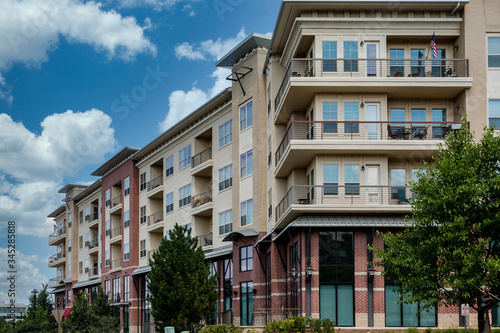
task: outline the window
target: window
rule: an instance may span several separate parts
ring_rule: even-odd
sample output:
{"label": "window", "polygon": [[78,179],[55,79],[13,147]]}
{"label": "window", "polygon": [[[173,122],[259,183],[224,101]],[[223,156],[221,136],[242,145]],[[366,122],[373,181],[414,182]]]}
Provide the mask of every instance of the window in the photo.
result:
{"label": "window", "polygon": [[146,222],[146,206],[142,206],[141,208],[140,206],[140,224],[142,224]]}
{"label": "window", "polygon": [[166,194],[166,213],[172,212],[174,208],[174,205],[173,200],[174,200],[173,196],[173,192]]}
{"label": "window", "polygon": [[423,133],[423,132],[425,128],[425,123],[417,123],[415,122],[421,121],[425,122],[426,118],[426,110],[424,109],[413,109],[411,110],[412,132],[412,139],[418,133]]}
{"label": "window", "polygon": [[165,159],[165,165],[166,169],[165,173],[165,177],[167,177],[173,174],[174,170],[173,165],[174,161],[173,160],[173,154]]}
{"label": "window", "polygon": [[359,195],[360,193],[360,166],[358,165],[350,165],[346,164],[348,165],[344,165],[345,181],[345,194],[348,195]]}
{"label": "window", "polygon": [[253,247],[254,246],[250,245],[249,246],[245,246],[240,248],[240,272],[252,271],[253,269]]}
{"label": "window", "polygon": [[189,145],[179,151],[179,169],[186,167],[191,164],[191,145]]}
{"label": "window", "polygon": [[107,220],[106,223],[106,229],[105,234],[106,236],[110,235],[110,220]]}
{"label": "window", "polygon": [[[392,283],[388,283],[386,280],[385,291],[385,310],[386,326],[406,326],[431,327],[436,326],[436,310],[434,306],[428,311],[421,311],[419,314],[420,307],[423,303],[420,304],[416,303],[407,304],[403,303],[404,299],[396,290],[400,287]],[[396,302],[401,302],[401,304],[397,304]]]}
{"label": "window", "polygon": [[121,284],[120,277],[116,278],[115,278],[111,281],[113,281],[113,291],[112,302],[120,302],[121,298],[120,291]]}
{"label": "window", "polygon": [[85,259],[84,264],[84,271],[87,275],[89,271],[89,260],[87,259]]}
{"label": "window", "polygon": [[219,213],[219,233],[220,235],[228,233],[232,231],[232,210],[228,210],[223,212]]}
{"label": "window", "polygon": [[253,284],[250,280],[250,282],[243,282],[240,284],[241,300],[241,326],[248,326],[252,325],[253,309]]}
{"label": "window", "polygon": [[[405,121],[405,109],[395,108],[390,110],[390,120],[393,121]],[[392,133],[396,133],[398,131],[404,131],[404,123],[392,123],[390,124]]]}
{"label": "window", "polygon": [[[433,61],[432,62],[431,73],[432,77],[444,77],[447,70],[446,67],[446,62],[441,60],[435,60]],[[436,59],[446,59],[445,53],[446,54],[444,49],[440,49],[438,50],[437,51],[437,55]]]}
{"label": "window", "polygon": [[272,216],[272,189],[273,188],[269,189],[268,194],[268,218],[271,218]]}
{"label": "window", "polygon": [[83,236],[79,236],[79,249],[83,249]]}
{"label": "window", "polygon": [[106,250],[105,253],[105,266],[109,266],[110,264],[110,250]]}
{"label": "window", "polygon": [[495,126],[496,129],[500,129],[500,99],[490,99],[489,102],[489,126],[491,127]]}
{"label": "window", "polygon": [[140,191],[145,190],[147,186],[146,181],[146,174],[145,172],[140,174]]}
{"label": "window", "polygon": [[[106,207],[111,205],[110,194],[110,190],[107,190],[105,193],[105,203]],[[82,218],[82,213],[80,213],[81,215]]]}
{"label": "window", "polygon": [[140,256],[141,258],[146,257],[146,240],[141,240],[140,243]]}
{"label": "window", "polygon": [[250,102],[240,107],[240,130],[242,131],[247,128],[251,126],[252,126],[253,120],[252,110],[253,106],[252,101],[250,101]]}
{"label": "window", "polygon": [[72,302],[71,293],[71,289],[69,290],[67,290],[67,298],[68,302]]}
{"label": "window", "polygon": [[87,207],[85,209],[85,220],[86,222],[90,220],[90,209],[91,208]]}
{"label": "window", "polygon": [[[323,41],[322,44],[322,55],[323,59],[337,59],[337,42],[335,41]],[[321,71],[328,72],[336,72],[337,70],[337,61],[335,60],[323,60],[323,70]]]}
{"label": "window", "polygon": [[80,275],[83,274],[83,263],[81,260],[79,263],[79,273]]}
{"label": "window", "polygon": [[324,191],[324,195],[338,195],[338,174],[339,170],[338,165],[334,164],[330,165],[323,165],[323,179]]}
{"label": "window", "polygon": [[336,321],[338,326],[350,326],[354,325],[354,245],[352,232],[332,231],[321,231],[319,237],[319,247],[320,309],[320,315],[321,319],[328,318],[333,321]]}
{"label": "window", "polygon": [[[438,124],[432,127],[432,137],[435,138],[444,138],[447,131],[447,125],[444,123],[440,124]],[[434,122],[441,121],[445,122],[446,120],[446,109],[432,109],[432,121]]]}
{"label": "window", "polygon": [[393,77],[401,77],[405,76],[404,73],[404,49],[390,49],[389,53],[390,59],[398,59],[396,60],[391,60],[390,63],[390,76]]}
{"label": "window", "polygon": [[219,127],[219,147],[222,147],[232,142],[232,120],[230,120],[220,126]]}
{"label": "window", "polygon": [[411,59],[419,59],[418,61],[412,60],[411,63],[411,76],[414,77],[421,77],[425,76],[425,62],[422,60],[425,59],[425,50],[423,49],[411,49],[410,51]]}
{"label": "window", "polygon": [[[356,101],[356,103],[348,102],[350,103],[344,103],[344,120],[346,121],[345,128],[345,132],[348,133],[359,133],[359,105]],[[348,121],[355,121],[357,122],[348,123]]]}
{"label": "window", "polygon": [[124,184],[124,196],[125,196],[129,195],[130,191],[130,179],[128,176],[126,179],[125,177]]}
{"label": "window", "polygon": [[124,228],[125,228],[129,227],[130,221],[130,211],[125,211],[124,214]]}
{"label": "window", "polygon": [[253,150],[249,150],[249,151],[241,155],[240,158],[241,177],[243,178],[245,177],[253,174]]}
{"label": "window", "polygon": [[105,288],[104,288],[105,290],[104,291],[106,295],[110,296],[110,280],[105,280]]}
{"label": "window", "polygon": [[[323,120],[326,121],[334,121],[338,120],[337,107],[337,103],[331,102],[324,102],[323,105]],[[325,123],[323,126],[323,132],[326,133],[337,133],[337,123]]]}
{"label": "window", "polygon": [[70,212],[68,215],[68,228],[71,228],[72,224],[72,215]]}
{"label": "window", "polygon": [[500,66],[500,37],[488,37],[488,67],[493,68],[499,68]]}
{"label": "window", "polygon": [[358,42],[356,41],[344,41],[344,69],[345,72],[358,72],[358,61],[356,60],[345,60],[346,59],[358,59]]}
{"label": "window", "polygon": [[79,223],[82,224],[83,222],[83,211],[79,211]]}
{"label": "window", "polygon": [[129,255],[130,257],[129,250],[129,243],[125,243],[127,244],[124,244],[124,260],[129,260]]}
{"label": "window", "polygon": [[241,207],[240,211],[241,217],[241,226],[243,226],[253,224],[253,199],[249,199],[249,200],[241,202]]}
{"label": "window", "polygon": [[72,240],[71,242],[71,237],[68,237],[68,252],[71,252],[71,249],[72,245],[71,247]]}
{"label": "window", "polygon": [[223,168],[219,169],[219,191],[221,191],[232,186],[232,164],[229,165]]}
{"label": "window", "polygon": [[130,298],[129,297],[130,292],[129,281],[129,276],[127,275],[125,276],[124,277],[124,286],[123,291],[124,289],[124,298],[123,296],[124,302],[129,302]]}
{"label": "window", "polygon": [[89,237],[89,233],[85,233],[85,247],[88,247],[89,245],[89,239],[90,241]]}
{"label": "window", "polygon": [[406,169],[392,169],[390,170],[391,192],[391,198],[394,199],[399,199],[401,193],[402,193],[402,197],[405,197]]}
{"label": "window", "polygon": [[179,189],[179,208],[187,205],[191,203],[191,184],[189,184]]}

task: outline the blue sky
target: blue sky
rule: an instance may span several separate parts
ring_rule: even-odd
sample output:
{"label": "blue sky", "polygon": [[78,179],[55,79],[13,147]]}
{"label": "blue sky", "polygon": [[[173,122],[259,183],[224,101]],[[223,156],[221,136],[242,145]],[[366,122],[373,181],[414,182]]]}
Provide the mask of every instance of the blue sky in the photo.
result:
{"label": "blue sky", "polygon": [[80,0],[1,0],[0,6],[0,257],[0,301],[9,301],[6,274],[7,221],[14,220],[17,226],[17,300],[26,303],[30,292],[56,275],[56,270],[47,268],[47,257],[56,253],[56,247],[48,247],[48,236],[52,229],[52,221],[45,217],[62,203],[57,191],[67,182],[92,182],[97,180],[89,174],[124,146],[141,147],[230,84],[225,78],[230,72],[215,67],[215,61],[252,32],[267,34],[273,31],[280,4],[278,0],[106,0],[91,2]]}

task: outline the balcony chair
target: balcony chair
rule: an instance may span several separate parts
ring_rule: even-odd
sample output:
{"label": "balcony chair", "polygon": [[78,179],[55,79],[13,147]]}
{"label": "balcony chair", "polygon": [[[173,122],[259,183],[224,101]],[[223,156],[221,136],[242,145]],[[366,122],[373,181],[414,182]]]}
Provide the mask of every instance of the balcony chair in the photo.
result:
{"label": "balcony chair", "polygon": [[407,198],[406,197],[405,189],[398,189],[398,196],[399,202],[400,204],[405,203],[410,203],[409,199]]}
{"label": "balcony chair", "polygon": [[422,140],[426,138],[428,129],[429,126],[426,126],[423,130],[421,129],[417,130],[415,134],[414,133],[414,137],[420,140]]}

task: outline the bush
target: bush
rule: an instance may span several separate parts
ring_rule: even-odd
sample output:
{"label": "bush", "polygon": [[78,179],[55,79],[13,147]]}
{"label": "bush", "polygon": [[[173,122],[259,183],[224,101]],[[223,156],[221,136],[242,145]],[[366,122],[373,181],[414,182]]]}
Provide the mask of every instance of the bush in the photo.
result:
{"label": "bush", "polygon": [[307,319],[305,317],[293,316],[292,315],[291,320],[293,323],[293,325],[292,330],[300,333],[304,333],[306,329],[306,323]]}
{"label": "bush", "polygon": [[219,324],[217,325],[208,325],[202,328],[199,332],[200,333],[227,333],[229,329],[229,327],[225,324]]}

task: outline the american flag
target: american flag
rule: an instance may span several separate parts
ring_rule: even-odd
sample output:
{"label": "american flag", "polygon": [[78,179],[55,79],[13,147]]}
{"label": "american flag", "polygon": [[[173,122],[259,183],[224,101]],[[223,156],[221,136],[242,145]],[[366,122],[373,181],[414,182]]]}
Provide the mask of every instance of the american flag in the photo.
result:
{"label": "american flag", "polygon": [[432,58],[437,58],[437,49],[435,37],[435,33],[434,32],[430,43],[430,47],[432,51]]}
{"label": "american flag", "polygon": [[55,232],[56,231],[58,230],[58,227],[55,223],[53,227]]}

